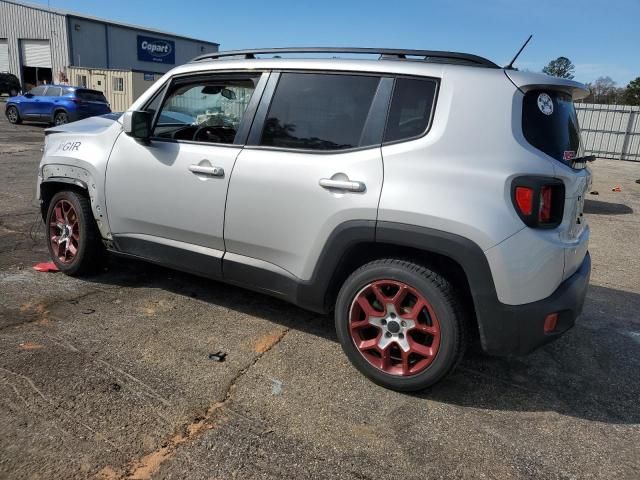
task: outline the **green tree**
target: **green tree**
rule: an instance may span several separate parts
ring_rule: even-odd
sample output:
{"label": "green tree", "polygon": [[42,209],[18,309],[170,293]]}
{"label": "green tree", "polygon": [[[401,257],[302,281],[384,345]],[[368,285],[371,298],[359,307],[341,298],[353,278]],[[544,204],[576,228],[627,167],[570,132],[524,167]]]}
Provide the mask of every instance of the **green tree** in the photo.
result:
{"label": "green tree", "polygon": [[564,57],[559,57],[556,59],[551,61],[543,68],[542,72],[548,75],[561,78],[568,79],[573,79],[574,77],[575,66],[573,64],[568,58]]}
{"label": "green tree", "polygon": [[640,105],[640,77],[638,77],[631,81],[627,86],[625,90],[624,97],[624,103],[630,105]]}

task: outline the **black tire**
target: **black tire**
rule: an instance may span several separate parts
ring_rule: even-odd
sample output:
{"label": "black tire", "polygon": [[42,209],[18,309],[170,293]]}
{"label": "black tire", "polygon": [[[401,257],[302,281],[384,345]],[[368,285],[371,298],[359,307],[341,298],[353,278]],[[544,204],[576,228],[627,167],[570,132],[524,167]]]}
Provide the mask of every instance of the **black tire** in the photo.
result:
{"label": "black tire", "polygon": [[69,122],[68,115],[65,111],[59,111],[55,113],[53,123],[55,126],[67,124]]}
{"label": "black tire", "polygon": [[11,124],[20,124],[22,121],[19,114],[17,107],[13,106],[9,106],[6,110],[5,114],[8,120]]}
{"label": "black tire", "polygon": [[[55,194],[49,204],[45,221],[45,229],[48,249],[53,261],[62,272],[71,276],[79,276],[95,272],[102,266],[105,254],[105,250],[101,240],[101,237],[93,216],[89,199],[84,195],[74,191],[62,191]],[[63,262],[54,251],[54,242],[50,239],[55,233],[51,230],[56,223],[54,210],[61,201],[66,201],[72,206],[77,215],[77,229],[79,237],[77,244],[77,253],[69,262]]]}
{"label": "black tire", "polygon": [[[447,279],[429,268],[408,261],[397,259],[381,259],[366,264],[351,274],[342,286],[336,301],[335,312],[335,324],[338,338],[347,357],[358,370],[377,384],[396,391],[419,391],[433,385],[452,372],[462,358],[466,349],[467,333],[465,311],[460,296],[456,294],[454,287]],[[357,295],[373,282],[387,280],[403,283],[411,287],[428,301],[436,314],[440,329],[440,340],[437,352],[429,365],[423,370],[410,376],[401,376],[388,373],[370,363],[356,346],[351,336],[349,327],[351,306]]]}

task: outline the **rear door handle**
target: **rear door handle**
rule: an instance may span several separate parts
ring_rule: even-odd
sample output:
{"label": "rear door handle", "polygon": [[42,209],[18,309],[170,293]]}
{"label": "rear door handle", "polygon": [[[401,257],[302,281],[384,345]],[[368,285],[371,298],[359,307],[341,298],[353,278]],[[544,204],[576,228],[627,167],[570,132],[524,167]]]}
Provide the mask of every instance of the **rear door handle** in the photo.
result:
{"label": "rear door handle", "polygon": [[224,169],[221,167],[209,166],[205,166],[194,164],[188,167],[189,171],[196,174],[201,174],[218,177],[224,177]]}
{"label": "rear door handle", "polygon": [[344,180],[336,180],[323,178],[319,180],[319,185],[324,188],[342,190],[354,192],[364,192],[367,186],[362,182],[358,181]]}

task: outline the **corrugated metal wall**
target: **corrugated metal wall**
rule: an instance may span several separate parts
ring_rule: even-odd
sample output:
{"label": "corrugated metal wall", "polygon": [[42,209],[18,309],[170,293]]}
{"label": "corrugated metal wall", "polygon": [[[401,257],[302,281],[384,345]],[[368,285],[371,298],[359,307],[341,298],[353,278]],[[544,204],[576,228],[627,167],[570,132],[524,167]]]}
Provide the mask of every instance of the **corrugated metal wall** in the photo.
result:
{"label": "corrugated metal wall", "polygon": [[624,105],[606,105],[582,103],[575,104],[578,117],[584,149],[586,155],[595,155],[602,158],[625,160],[640,161],[640,107]]}
{"label": "corrugated metal wall", "polygon": [[8,39],[9,61],[9,70],[22,80],[19,39],[45,40],[50,39],[51,47],[51,61],[54,80],[59,72],[64,71],[69,62],[68,39],[66,18],[62,15],[11,3],[0,0],[0,38]]}
{"label": "corrugated metal wall", "polygon": [[[135,100],[133,88],[133,76],[134,72],[130,71],[99,69],[93,69],[74,67],[68,67],[69,77],[69,82],[73,85],[81,86],[79,80],[79,76],[86,76],[87,81],[86,88],[95,88],[93,80],[96,75],[104,76],[105,83],[103,91],[111,106],[112,111],[117,112],[121,112],[127,110],[131,103]],[[121,78],[124,91],[116,91],[114,87],[116,80]]]}

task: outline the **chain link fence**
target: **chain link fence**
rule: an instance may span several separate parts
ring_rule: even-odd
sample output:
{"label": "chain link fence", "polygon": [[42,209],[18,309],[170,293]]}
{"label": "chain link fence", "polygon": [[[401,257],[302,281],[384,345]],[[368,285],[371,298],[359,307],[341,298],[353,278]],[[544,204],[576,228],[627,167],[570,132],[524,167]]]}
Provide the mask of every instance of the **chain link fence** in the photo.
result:
{"label": "chain link fence", "polygon": [[581,103],[575,104],[581,131],[585,155],[595,155],[602,158],[621,160],[640,161],[640,107],[623,105],[608,105]]}

